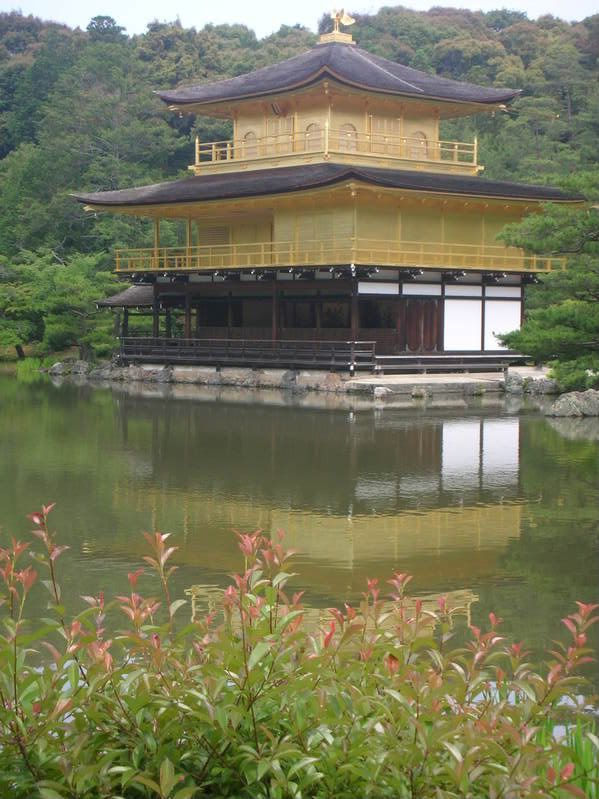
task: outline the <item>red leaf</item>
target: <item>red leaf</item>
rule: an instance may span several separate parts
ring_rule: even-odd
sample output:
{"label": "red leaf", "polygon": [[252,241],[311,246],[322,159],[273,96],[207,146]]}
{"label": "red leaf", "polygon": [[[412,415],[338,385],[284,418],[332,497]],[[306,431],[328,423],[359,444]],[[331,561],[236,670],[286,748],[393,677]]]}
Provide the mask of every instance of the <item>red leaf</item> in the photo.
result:
{"label": "red leaf", "polygon": [[336,627],[334,621],[331,621],[329,631],[325,634],[324,639],[324,648],[328,648],[334,635]]}

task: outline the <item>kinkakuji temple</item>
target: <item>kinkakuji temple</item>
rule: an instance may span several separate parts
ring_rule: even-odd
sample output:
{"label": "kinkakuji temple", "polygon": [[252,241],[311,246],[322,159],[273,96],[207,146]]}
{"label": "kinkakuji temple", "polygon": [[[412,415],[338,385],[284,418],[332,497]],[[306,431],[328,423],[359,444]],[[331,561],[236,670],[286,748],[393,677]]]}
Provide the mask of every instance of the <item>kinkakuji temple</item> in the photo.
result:
{"label": "kinkakuji temple", "polygon": [[[173,112],[232,120],[232,140],[206,143],[196,140],[193,176],[150,186],[75,195],[90,210],[141,216],[154,222],[154,247],[118,251],[115,271],[133,285],[99,304],[122,309],[121,360],[127,362],[373,369],[417,362],[491,364],[509,356],[497,336],[521,326],[524,286],[541,273],[565,267],[562,258],[529,255],[496,239],[505,225],[540,210],[543,202],[582,203],[582,199],[555,188],[484,179],[476,143],[440,140],[441,121],[470,115],[502,111],[519,93],[512,89],[483,87],[430,75],[361,50],[337,25],[313,49],[280,63],[229,79],[157,93]],[[180,220],[181,247],[161,245],[161,221]],[[133,335],[134,313],[152,315],[152,333]]]}

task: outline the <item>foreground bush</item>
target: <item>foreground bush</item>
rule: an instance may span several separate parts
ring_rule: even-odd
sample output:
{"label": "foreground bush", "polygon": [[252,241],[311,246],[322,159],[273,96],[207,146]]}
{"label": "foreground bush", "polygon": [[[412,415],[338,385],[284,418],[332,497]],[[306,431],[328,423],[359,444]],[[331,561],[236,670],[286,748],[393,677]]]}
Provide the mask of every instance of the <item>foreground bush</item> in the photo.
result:
{"label": "foreground bush", "polygon": [[[135,590],[141,570],[129,575],[129,592],[107,603],[103,595],[84,598],[86,609],[71,618],[63,606],[55,568],[61,551],[47,525],[50,506],[30,516],[43,549],[34,555],[50,596],[50,618],[33,623],[26,617],[27,599],[38,577],[32,565],[23,565],[28,544],[16,542],[0,552],[0,574],[4,581],[3,628],[0,644],[0,795],[21,798],[153,797],[183,799],[197,795],[216,797],[395,797],[597,797],[599,741],[585,721],[575,718],[583,679],[576,673],[590,659],[585,637],[597,606],[581,604],[565,621],[569,643],[557,644],[544,671],[534,671],[521,644],[508,644],[497,630],[501,622],[491,613],[487,632],[471,627],[467,644],[455,647],[452,614],[442,599],[435,614],[404,595],[409,576],[397,573],[390,581],[391,601],[384,601],[377,581],[370,581],[359,608],[331,609],[322,630],[307,620],[298,595],[286,595],[289,556],[281,544],[258,533],[238,535],[246,567],[225,592],[219,612],[185,626],[175,624],[175,615],[185,602],[169,596],[172,553],[165,534],[146,535],[152,551],[144,560],[156,574],[162,598],[142,597]],[[105,618],[117,610],[126,629],[108,635]],[[569,732],[565,738],[553,734],[558,723]]]}

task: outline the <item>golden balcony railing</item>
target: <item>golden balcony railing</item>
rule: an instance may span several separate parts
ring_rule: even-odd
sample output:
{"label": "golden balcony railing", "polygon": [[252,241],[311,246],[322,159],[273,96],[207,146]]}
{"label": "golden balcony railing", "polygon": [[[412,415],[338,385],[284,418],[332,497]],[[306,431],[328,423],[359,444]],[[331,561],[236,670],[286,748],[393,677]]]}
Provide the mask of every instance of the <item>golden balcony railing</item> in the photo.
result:
{"label": "golden balcony railing", "polygon": [[488,245],[457,244],[409,241],[387,241],[349,238],[345,239],[257,242],[252,243],[120,250],[116,250],[116,272],[121,273],[160,272],[194,272],[259,268],[294,267],[324,267],[353,264],[357,266],[408,267],[439,269],[462,269],[474,271],[541,272],[565,269],[565,258],[527,254],[516,248]]}
{"label": "golden balcony railing", "polygon": [[433,163],[477,168],[477,139],[472,142],[446,141],[373,133],[367,134],[325,127],[298,132],[213,142],[202,142],[196,137],[195,150],[195,163],[191,168],[197,172],[211,165],[225,166],[231,162],[252,162],[284,157],[321,155],[325,159],[335,155],[348,160],[355,159],[361,160],[380,159],[398,162],[403,161]]}

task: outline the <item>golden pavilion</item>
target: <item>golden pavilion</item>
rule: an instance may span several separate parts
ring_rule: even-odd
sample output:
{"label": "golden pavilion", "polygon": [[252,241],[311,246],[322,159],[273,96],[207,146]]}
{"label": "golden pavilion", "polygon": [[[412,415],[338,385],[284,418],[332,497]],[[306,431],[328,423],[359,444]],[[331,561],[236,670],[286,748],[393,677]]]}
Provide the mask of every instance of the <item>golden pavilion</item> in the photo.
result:
{"label": "golden pavilion", "polygon": [[[580,203],[583,199],[550,187],[483,179],[476,143],[440,140],[442,120],[503,110],[519,93],[511,89],[483,87],[430,75],[361,50],[338,26],[312,49],[282,62],[230,79],[157,93],[173,112],[231,120],[233,132],[230,141],[196,142],[190,177],[150,186],[75,195],[88,209],[146,217],[154,223],[153,247],[116,251],[116,272],[133,285],[99,304],[123,309],[121,361],[229,365],[372,369],[421,363],[491,365],[510,356],[497,336],[520,327],[524,286],[540,273],[563,268],[563,259],[530,255],[496,240],[504,226],[540,209],[543,202]],[[162,246],[160,225],[167,220],[180,220],[181,246]],[[152,315],[152,335],[131,335],[129,316],[135,311]]]}

